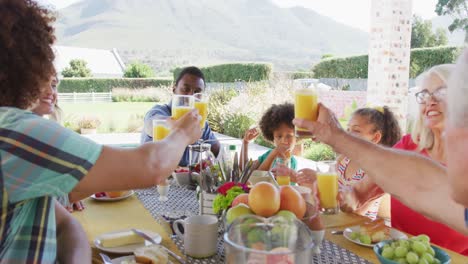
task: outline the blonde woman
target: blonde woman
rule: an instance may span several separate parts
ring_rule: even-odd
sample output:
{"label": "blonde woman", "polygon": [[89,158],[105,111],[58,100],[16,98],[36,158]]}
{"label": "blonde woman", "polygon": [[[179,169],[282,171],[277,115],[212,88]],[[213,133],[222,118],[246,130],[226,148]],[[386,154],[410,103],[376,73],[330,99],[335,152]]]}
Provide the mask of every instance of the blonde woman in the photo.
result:
{"label": "blonde woman", "polygon": [[[436,161],[445,166],[447,156],[444,139],[445,121],[447,114],[447,82],[451,73],[455,68],[453,64],[445,64],[436,66],[423,73],[417,78],[418,90],[415,96],[415,100],[419,104],[419,108],[411,134],[406,135],[393,147],[395,148],[417,152]],[[444,225],[428,219],[400,202],[397,198],[392,196],[391,201],[391,216],[392,226],[414,235],[421,234],[427,234],[434,243],[465,255],[468,255],[468,237],[463,235]]]}

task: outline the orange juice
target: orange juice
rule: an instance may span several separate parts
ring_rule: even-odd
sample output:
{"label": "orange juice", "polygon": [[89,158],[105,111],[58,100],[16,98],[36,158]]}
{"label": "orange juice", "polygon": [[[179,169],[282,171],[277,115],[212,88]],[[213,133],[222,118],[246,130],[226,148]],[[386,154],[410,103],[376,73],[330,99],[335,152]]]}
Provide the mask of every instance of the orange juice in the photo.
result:
{"label": "orange juice", "polygon": [[153,127],[153,141],[156,141],[164,139],[170,132],[169,128],[163,125],[158,125]]}
{"label": "orange juice", "polygon": [[172,117],[177,120],[178,119],[182,117],[184,115],[192,110],[192,108],[188,107],[177,107],[172,109]]}
{"label": "orange juice", "polygon": [[336,173],[317,173],[317,181],[319,193],[320,203],[322,208],[329,209],[336,209],[338,206],[337,198],[338,190],[338,178]]}
{"label": "orange juice", "polygon": [[204,128],[205,123],[207,118],[208,112],[208,102],[195,102],[194,105],[196,109],[198,109],[200,116],[201,114],[200,127],[203,128]]}
{"label": "orange juice", "polygon": [[[295,118],[306,119],[306,120],[315,121],[317,120],[318,110],[318,100],[317,95],[312,89],[308,90],[306,89],[304,90],[300,90],[296,91],[295,96],[295,102],[294,106],[295,112]],[[296,127],[296,136],[301,137],[312,136],[308,130]]]}
{"label": "orange juice", "polygon": [[290,185],[290,176],[277,176],[276,178],[277,184],[281,186],[282,185]]}

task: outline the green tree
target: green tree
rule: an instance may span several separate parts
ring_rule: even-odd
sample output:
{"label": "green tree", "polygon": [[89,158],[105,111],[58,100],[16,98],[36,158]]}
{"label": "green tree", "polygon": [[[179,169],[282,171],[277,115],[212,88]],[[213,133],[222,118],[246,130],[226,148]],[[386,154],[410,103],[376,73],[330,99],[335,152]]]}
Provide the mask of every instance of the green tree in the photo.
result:
{"label": "green tree", "polygon": [[129,78],[146,78],[153,77],[154,75],[152,68],[148,65],[139,62],[135,62],[127,66],[127,67],[124,74],[124,77]]}
{"label": "green tree", "polygon": [[63,69],[62,73],[63,77],[92,77],[92,75],[91,71],[87,66],[87,62],[83,60],[77,59],[75,59],[70,61],[70,66]]}
{"label": "green tree", "polygon": [[438,0],[436,6],[435,11],[439,16],[446,15],[450,15],[454,19],[448,28],[450,32],[457,30],[463,30],[465,33],[465,43],[468,43],[468,4],[466,0]]}
{"label": "green tree", "polygon": [[412,27],[411,44],[411,48],[415,48],[432,47],[446,45],[448,41],[445,30],[439,27],[434,34],[432,31],[432,22],[429,20],[424,20],[420,17],[415,15],[413,17]]}
{"label": "green tree", "polygon": [[334,55],[332,54],[323,54],[321,57],[322,60],[325,59],[334,57]]}

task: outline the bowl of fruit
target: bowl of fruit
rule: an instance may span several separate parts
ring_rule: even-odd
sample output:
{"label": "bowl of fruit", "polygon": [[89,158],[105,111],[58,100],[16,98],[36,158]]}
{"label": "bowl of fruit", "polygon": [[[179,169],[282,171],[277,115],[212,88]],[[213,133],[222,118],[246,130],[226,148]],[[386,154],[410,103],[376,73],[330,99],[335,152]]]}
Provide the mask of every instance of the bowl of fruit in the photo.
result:
{"label": "bowl of fruit", "polygon": [[374,252],[382,264],[397,264],[401,263],[416,264],[447,264],[451,263],[449,255],[441,249],[430,244],[430,238],[426,235],[419,235],[408,239],[390,240],[382,241],[374,246]]}
{"label": "bowl of fruit", "polygon": [[236,219],[228,227],[224,237],[224,244],[226,255],[226,263],[282,263],[286,264],[301,263],[311,263],[313,255],[312,249],[314,245],[312,234],[309,228],[303,223],[294,217],[292,218],[280,216],[275,216],[267,218],[254,215],[245,215]]}

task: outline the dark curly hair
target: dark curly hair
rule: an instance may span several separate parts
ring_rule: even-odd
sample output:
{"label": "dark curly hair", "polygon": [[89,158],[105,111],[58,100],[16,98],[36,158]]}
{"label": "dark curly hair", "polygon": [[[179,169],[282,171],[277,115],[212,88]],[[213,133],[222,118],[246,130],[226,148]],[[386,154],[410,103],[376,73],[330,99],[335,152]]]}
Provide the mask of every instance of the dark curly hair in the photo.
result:
{"label": "dark curly hair", "polygon": [[259,125],[263,135],[265,139],[273,142],[274,140],[273,132],[277,129],[283,124],[285,124],[292,128],[295,128],[292,122],[294,118],[294,105],[290,103],[285,103],[278,105],[274,104],[264,113],[260,121]]}
{"label": "dark curly hair", "polygon": [[0,0],[0,102],[0,106],[9,106],[24,109],[30,106],[36,101],[40,94],[41,88],[49,82],[51,76],[55,75],[55,70],[53,65],[54,57],[54,53],[51,46],[55,42],[54,30],[51,24],[55,19],[52,13],[48,10],[38,5],[35,1],[29,0]]}
{"label": "dark curly hair", "polygon": [[356,115],[367,118],[368,122],[374,125],[374,132],[380,131],[382,135],[381,141],[378,143],[386,146],[391,147],[395,145],[399,141],[401,137],[401,130],[399,124],[392,111],[386,106],[384,106],[381,112],[375,108],[361,108],[356,110],[353,114],[353,116]]}

